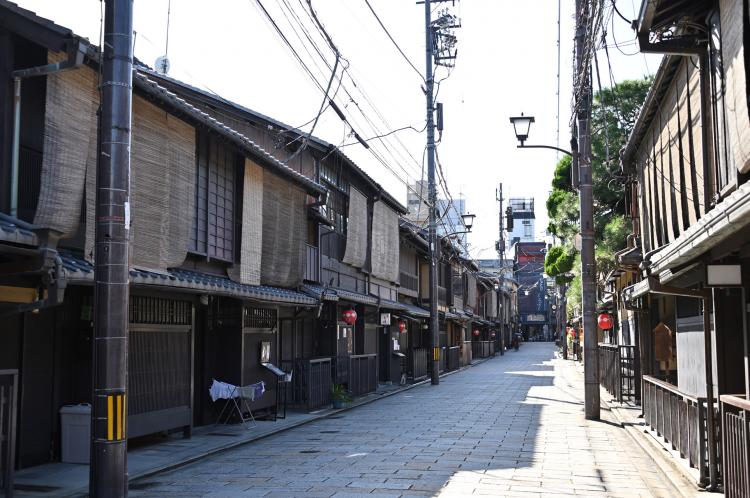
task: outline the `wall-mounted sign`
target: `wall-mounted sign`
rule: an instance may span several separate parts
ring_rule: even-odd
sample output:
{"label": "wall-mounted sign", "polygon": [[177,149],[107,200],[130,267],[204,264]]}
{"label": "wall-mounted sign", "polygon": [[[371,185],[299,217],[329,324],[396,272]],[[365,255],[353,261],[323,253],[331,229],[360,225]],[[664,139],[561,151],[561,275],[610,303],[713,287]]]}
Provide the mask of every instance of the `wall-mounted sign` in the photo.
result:
{"label": "wall-mounted sign", "polygon": [[707,265],[706,268],[707,284],[710,286],[738,286],[742,284],[741,275],[741,265]]}
{"label": "wall-mounted sign", "polygon": [[385,326],[389,326],[391,323],[391,314],[389,313],[381,313],[380,316],[380,325]]}

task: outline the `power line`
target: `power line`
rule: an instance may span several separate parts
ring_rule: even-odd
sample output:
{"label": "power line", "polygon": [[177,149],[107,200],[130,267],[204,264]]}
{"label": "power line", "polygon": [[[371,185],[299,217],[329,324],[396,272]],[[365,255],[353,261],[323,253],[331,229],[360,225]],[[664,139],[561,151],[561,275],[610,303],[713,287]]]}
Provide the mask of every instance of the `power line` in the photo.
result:
{"label": "power line", "polygon": [[369,1],[370,0],[364,0],[370,11],[373,15],[377,21],[380,26],[398,51],[404,59],[409,65],[418,75],[423,82],[425,81],[423,76],[421,72],[420,72],[406,55],[385,26],[378,15],[373,8]]}

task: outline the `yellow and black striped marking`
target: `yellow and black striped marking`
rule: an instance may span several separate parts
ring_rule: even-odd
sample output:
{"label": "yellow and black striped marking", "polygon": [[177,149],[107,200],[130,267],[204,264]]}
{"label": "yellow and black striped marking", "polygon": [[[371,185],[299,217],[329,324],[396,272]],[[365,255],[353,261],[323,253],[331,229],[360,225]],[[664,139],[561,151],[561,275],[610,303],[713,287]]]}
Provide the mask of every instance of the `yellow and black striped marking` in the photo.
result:
{"label": "yellow and black striped marking", "polygon": [[107,395],[107,441],[120,441],[126,439],[125,423],[126,415],[126,411],[125,394]]}
{"label": "yellow and black striped marking", "polygon": [[439,361],[440,357],[440,348],[438,347],[434,347],[433,350],[434,357],[434,361]]}

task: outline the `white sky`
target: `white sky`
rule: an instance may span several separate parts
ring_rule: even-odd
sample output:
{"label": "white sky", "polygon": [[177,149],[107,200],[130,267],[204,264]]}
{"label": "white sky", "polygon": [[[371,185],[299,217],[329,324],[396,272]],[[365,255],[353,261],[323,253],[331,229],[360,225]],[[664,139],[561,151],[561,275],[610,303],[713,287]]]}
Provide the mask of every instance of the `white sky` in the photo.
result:
{"label": "white sky", "polygon": [[[537,231],[540,239],[547,224],[545,203],[557,154],[548,150],[518,150],[509,117],[523,112],[536,118],[527,144],[556,145],[557,83],[557,0],[463,0],[450,10],[461,18],[462,28],[458,30],[458,59],[450,77],[442,83],[438,100],[445,105],[445,130],[438,151],[452,196],[465,195],[468,210],[478,215],[469,242],[474,257],[493,258],[498,226],[495,189],[503,181],[505,196],[536,198]],[[316,117],[324,94],[312,81],[264,17],[255,0],[172,0],[169,36],[170,75],[296,127]],[[425,118],[425,101],[420,78],[393,47],[363,0],[312,0],[313,8],[350,66],[335,99],[359,135],[366,138],[408,125],[423,129]],[[389,164],[391,172],[359,144],[346,147],[345,152],[405,205],[407,180],[421,177],[425,134],[407,130],[388,137],[384,143],[373,143],[373,150]],[[424,7],[411,0],[369,0],[387,28],[419,71],[424,71]],[[324,89],[331,74],[305,38],[306,51],[291,25],[304,37],[288,7],[302,21],[332,66],[334,57],[303,8],[308,0],[260,0],[312,71]],[[16,0],[21,5],[98,43],[100,28],[100,2],[92,0]],[[136,57],[151,66],[165,51],[168,0],[135,0]],[[568,149],[574,0],[563,0],[561,31],[561,87],[560,146]],[[607,36],[614,80],[640,78],[656,71],[660,60],[656,56],[622,55]],[[334,144],[353,141],[344,135],[349,130],[330,108],[323,113],[314,134]],[[631,29],[621,18],[614,16],[614,35],[625,53],[637,52]],[[619,0],[618,8],[631,19],[640,0]],[[604,50],[598,52],[603,87],[610,84]],[[357,109],[357,105],[377,127],[373,128]],[[437,80],[447,74],[443,67],[436,74]]]}

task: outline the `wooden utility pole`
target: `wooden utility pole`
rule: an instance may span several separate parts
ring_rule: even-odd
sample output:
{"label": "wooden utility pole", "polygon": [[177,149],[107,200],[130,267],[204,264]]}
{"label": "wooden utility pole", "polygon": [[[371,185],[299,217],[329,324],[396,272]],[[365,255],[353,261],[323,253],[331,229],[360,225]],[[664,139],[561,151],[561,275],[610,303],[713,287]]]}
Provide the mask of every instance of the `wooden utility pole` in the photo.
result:
{"label": "wooden utility pole", "polygon": [[501,356],[504,355],[504,338],[506,325],[503,320],[505,313],[505,308],[502,304],[505,300],[501,298],[504,279],[505,266],[504,268],[505,258],[505,241],[504,226],[503,197],[503,186],[500,182],[497,192],[497,200],[499,204],[499,234],[497,250],[500,261],[500,272],[499,277],[500,289],[498,289],[498,313],[501,319],[501,324],[499,345]]}
{"label": "wooden utility pole", "polygon": [[128,308],[129,293],[128,258],[130,211],[129,202],[133,51],[133,0],[105,0],[104,34],[101,65],[102,69],[99,138],[99,152],[97,165],[95,228],[95,257],[92,434],[89,494],[93,497],[127,497],[127,396]]}
{"label": "wooden utility pole", "polygon": [[[589,0],[576,0],[576,72],[578,79],[574,81],[574,97],[577,126],[577,140],[578,178],[580,205],[582,300],[584,336],[585,419],[596,420],[600,419],[600,393],[598,367],[598,341],[596,313],[596,273],[593,216],[593,187],[591,157],[591,110],[592,100],[590,78],[591,73],[590,66],[585,53],[587,39],[593,38],[588,31],[591,14],[591,6]],[[593,46],[587,50],[596,50]]]}

